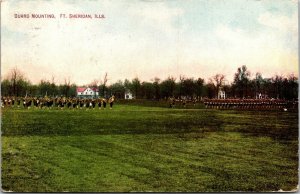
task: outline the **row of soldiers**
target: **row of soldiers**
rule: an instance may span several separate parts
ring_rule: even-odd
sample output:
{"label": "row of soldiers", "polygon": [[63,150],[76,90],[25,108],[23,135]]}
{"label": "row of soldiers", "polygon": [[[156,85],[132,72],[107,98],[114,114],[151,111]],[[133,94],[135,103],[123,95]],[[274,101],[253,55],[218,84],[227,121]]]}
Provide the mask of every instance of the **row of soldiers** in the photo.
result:
{"label": "row of soldiers", "polygon": [[205,99],[204,102],[203,102],[206,108],[223,109],[258,109],[256,110],[265,109],[280,109],[287,110],[287,108],[293,109],[297,109],[298,107],[298,101],[289,101],[278,99]]}
{"label": "row of soldiers", "polygon": [[55,98],[43,97],[45,98],[31,97],[2,97],[1,100],[1,107],[11,107],[15,106],[19,107],[23,106],[25,108],[35,107],[38,108],[43,108],[47,107],[50,108],[55,107],[63,109],[64,108],[92,108],[94,109],[97,105],[99,109],[104,108],[106,108],[107,103],[109,104],[111,109],[112,109],[115,100],[115,96],[111,96],[109,99],[104,98],[90,99],[70,98],[61,97]]}
{"label": "row of soldiers", "polygon": [[168,100],[169,108],[173,108],[177,105],[175,104],[179,104],[180,106],[180,104],[185,108],[187,104],[188,103],[192,103],[194,107],[195,105],[196,107],[196,102],[198,101],[197,98],[188,99],[186,98],[181,98],[169,97]]}

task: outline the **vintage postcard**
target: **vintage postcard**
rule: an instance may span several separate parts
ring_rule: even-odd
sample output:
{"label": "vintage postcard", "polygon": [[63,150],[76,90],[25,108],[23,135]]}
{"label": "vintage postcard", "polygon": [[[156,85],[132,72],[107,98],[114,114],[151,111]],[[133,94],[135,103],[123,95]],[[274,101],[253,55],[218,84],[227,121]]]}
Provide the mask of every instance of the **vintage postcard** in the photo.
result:
{"label": "vintage postcard", "polygon": [[71,0],[1,0],[1,192],[267,192],[298,191],[298,121],[298,0]]}

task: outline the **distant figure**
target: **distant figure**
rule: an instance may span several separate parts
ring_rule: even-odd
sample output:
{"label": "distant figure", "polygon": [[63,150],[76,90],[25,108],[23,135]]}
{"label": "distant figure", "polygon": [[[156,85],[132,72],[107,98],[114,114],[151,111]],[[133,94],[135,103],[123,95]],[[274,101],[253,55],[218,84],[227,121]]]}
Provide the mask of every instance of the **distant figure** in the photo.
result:
{"label": "distant figure", "polygon": [[93,108],[93,105],[92,100],[89,100],[89,104],[88,102],[89,106],[89,108]]}
{"label": "distant figure", "polygon": [[96,105],[96,102],[94,98],[91,103],[92,103],[92,108],[94,109]]}
{"label": "distant figure", "polygon": [[101,105],[102,101],[100,97],[97,101],[98,103],[98,108],[101,109]]}
{"label": "distant figure", "polygon": [[173,107],[175,103],[174,104],[174,99],[171,97],[170,96],[168,100],[169,104],[169,108],[172,108]]}
{"label": "distant figure", "polygon": [[115,99],[115,96],[114,95],[108,99],[110,100],[108,101],[110,105],[110,109],[112,109],[113,103]]}
{"label": "distant figure", "polygon": [[106,98],[103,98],[102,100],[103,108],[106,108],[106,104],[107,102]]}
{"label": "distant figure", "polygon": [[19,98],[17,98],[17,107],[19,108],[21,103],[21,99]]}
{"label": "distant figure", "polygon": [[192,101],[193,102],[193,106],[196,106],[197,98],[195,96]]}
{"label": "distant figure", "polygon": [[84,106],[84,100],[82,98],[79,103],[80,108],[81,110]]}
{"label": "distant figure", "polygon": [[182,100],[183,107],[184,107],[185,109],[186,105],[187,102],[185,98]]}
{"label": "distant figure", "polygon": [[73,108],[74,110],[74,108],[78,108],[78,100],[74,98],[73,98],[72,102]]}

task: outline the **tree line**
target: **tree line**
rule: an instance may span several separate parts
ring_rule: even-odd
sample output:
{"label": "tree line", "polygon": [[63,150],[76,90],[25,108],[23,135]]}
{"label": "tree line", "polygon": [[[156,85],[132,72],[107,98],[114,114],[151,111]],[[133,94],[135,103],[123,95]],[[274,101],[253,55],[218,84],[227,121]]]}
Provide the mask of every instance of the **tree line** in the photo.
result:
{"label": "tree line", "polygon": [[[251,74],[246,66],[240,66],[237,70],[233,78],[233,82],[229,84],[226,80],[225,76],[221,74],[217,74],[206,81],[202,78],[195,78],[180,76],[178,79],[171,76],[164,80],[157,77],[148,82],[135,78],[131,80],[125,79],[124,81],[120,80],[110,85],[107,84],[108,80],[108,75],[106,74],[102,80],[95,80],[86,86],[98,88],[101,97],[107,97],[114,94],[117,98],[124,98],[125,93],[129,92],[133,94],[134,98],[141,99],[147,99],[156,100],[165,99],[169,97],[174,97],[179,98],[183,97],[190,98],[201,98],[205,97],[210,98],[218,98],[218,94],[220,90],[225,91],[227,98],[257,98],[258,96],[272,98],[292,100],[298,98],[298,78],[293,75],[286,76],[276,75],[270,78],[263,78],[262,74],[258,73],[255,74],[254,78],[251,78]],[[33,84],[25,77],[26,76],[15,67],[5,78],[1,83],[1,90],[2,96],[51,96],[55,97],[58,96],[75,97],[77,85],[66,78],[63,84],[56,84],[53,76],[52,81],[46,80],[42,80],[37,84]]]}

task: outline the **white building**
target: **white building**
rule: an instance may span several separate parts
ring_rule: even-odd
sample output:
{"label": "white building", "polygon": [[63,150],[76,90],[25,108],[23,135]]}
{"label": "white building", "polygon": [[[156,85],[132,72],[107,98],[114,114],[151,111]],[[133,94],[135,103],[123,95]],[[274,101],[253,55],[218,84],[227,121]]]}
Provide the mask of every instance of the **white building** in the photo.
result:
{"label": "white building", "polygon": [[219,88],[218,93],[218,94],[217,98],[220,99],[226,99],[226,93],[224,89],[224,86],[228,85],[228,81],[224,79],[223,81],[222,79],[222,82]]}
{"label": "white building", "polygon": [[225,99],[226,98],[226,94],[224,90],[223,91],[221,87],[218,92],[218,99]]}
{"label": "white building", "polygon": [[133,95],[129,90],[125,90],[125,93],[124,98],[127,99],[133,99]]}
{"label": "white building", "polygon": [[99,96],[99,92],[98,88],[82,87],[77,87],[76,93],[77,91],[77,97],[82,98],[92,98],[97,97]]}

